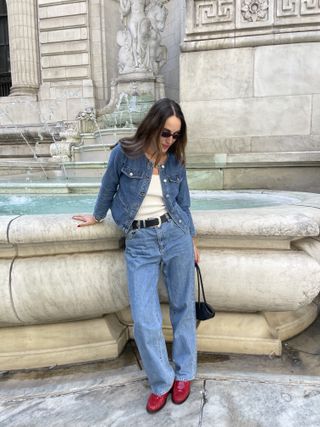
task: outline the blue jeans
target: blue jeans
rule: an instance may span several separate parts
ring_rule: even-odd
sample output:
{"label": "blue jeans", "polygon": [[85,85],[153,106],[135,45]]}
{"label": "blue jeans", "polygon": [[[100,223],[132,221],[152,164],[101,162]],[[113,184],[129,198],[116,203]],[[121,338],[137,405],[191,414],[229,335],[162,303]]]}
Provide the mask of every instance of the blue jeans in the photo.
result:
{"label": "blue jeans", "polygon": [[[125,254],[127,267],[128,286],[131,310],[134,326],[134,336],[153,394],[160,395],[166,393],[172,386],[174,379],[181,380],[190,380],[195,377],[197,356],[196,345],[196,330],[194,284],[194,258],[192,238],[190,234],[185,232],[170,219],[159,227],[153,227],[131,230],[127,233]],[[173,329],[173,346],[172,350],[173,366],[169,363],[166,345],[162,330],[162,318],[158,290],[158,281],[161,265],[169,299],[170,318]]]}

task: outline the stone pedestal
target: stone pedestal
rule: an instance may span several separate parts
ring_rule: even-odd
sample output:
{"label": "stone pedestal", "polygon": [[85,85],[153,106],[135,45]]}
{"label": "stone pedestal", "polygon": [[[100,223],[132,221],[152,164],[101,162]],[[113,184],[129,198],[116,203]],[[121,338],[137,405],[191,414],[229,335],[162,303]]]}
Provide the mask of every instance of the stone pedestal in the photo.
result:
{"label": "stone pedestal", "polygon": [[124,74],[112,81],[111,92],[111,97],[108,104],[97,112],[97,120],[101,129],[108,128],[112,128],[135,127],[141,122],[147,112],[155,101],[165,96],[164,81],[161,75],[156,76],[152,73],[140,72]]}
{"label": "stone pedestal", "polygon": [[0,353],[0,370],[26,369],[78,363],[93,360],[112,359],[118,357],[122,350],[128,339],[128,335],[127,328],[119,322],[115,315],[108,315],[102,318],[72,322],[5,328],[0,328],[0,335],[3,349]]}
{"label": "stone pedestal", "polygon": [[[316,304],[311,304],[293,312],[261,312],[255,313],[225,312],[219,311],[213,319],[198,323],[197,332],[197,345],[198,351],[212,353],[231,353],[278,356],[282,353],[282,341],[297,334],[302,331],[314,321],[319,313]],[[168,305],[162,304],[163,322],[163,329],[166,340],[172,342],[172,330],[170,322],[169,311]],[[128,325],[130,338],[134,339],[133,330],[133,324],[129,309],[117,313],[122,323]]]}

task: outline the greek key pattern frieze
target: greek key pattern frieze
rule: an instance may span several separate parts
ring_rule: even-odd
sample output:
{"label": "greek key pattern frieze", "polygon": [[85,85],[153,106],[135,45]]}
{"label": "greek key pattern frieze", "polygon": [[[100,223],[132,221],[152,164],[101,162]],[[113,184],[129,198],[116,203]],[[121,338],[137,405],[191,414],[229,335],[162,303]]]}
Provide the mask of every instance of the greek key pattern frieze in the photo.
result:
{"label": "greek key pattern frieze", "polygon": [[301,15],[311,15],[320,14],[320,0],[302,0],[301,3]]}
{"label": "greek key pattern frieze", "polygon": [[320,14],[320,0],[277,0],[277,17],[305,17]]}
{"label": "greek key pattern frieze", "polygon": [[277,3],[277,16],[281,17],[282,16],[298,16],[299,14],[300,4],[300,0],[278,0]]}
{"label": "greek key pattern frieze", "polygon": [[234,7],[233,0],[214,0],[210,1],[200,0],[199,1],[195,0],[194,2],[195,12],[195,25],[198,26],[212,25],[212,24],[232,22],[234,18]]}
{"label": "greek key pattern frieze", "polygon": [[293,33],[296,33],[296,26],[310,24],[319,26],[320,8],[320,0],[187,0],[187,27],[186,29],[187,37],[200,39],[203,33],[203,39],[210,39],[210,34],[214,34],[214,39],[225,38],[229,31],[240,30],[248,30],[257,31],[261,28],[273,27],[273,32],[279,26],[292,27]]}

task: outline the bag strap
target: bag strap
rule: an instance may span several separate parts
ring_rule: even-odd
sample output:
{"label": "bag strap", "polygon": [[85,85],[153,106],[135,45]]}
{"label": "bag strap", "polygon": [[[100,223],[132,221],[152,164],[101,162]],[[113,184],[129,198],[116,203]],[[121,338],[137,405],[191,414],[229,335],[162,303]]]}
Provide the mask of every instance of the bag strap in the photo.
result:
{"label": "bag strap", "polygon": [[201,289],[203,301],[206,303],[206,299],[204,291],[203,281],[200,268],[198,264],[196,263],[195,262],[195,266],[197,274],[198,290],[198,302],[200,302],[200,289]]}

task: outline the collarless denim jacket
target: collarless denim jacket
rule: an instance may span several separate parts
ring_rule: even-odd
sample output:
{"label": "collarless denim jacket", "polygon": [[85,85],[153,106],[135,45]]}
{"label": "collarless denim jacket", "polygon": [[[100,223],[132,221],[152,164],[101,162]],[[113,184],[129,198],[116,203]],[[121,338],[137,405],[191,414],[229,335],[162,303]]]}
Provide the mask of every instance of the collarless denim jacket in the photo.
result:
{"label": "collarless denim jacket", "polygon": [[[153,165],[145,155],[132,159],[125,155],[119,143],[111,152],[107,168],[102,180],[100,189],[95,206],[93,214],[96,219],[100,220],[104,218],[110,208],[114,221],[126,234],[130,229],[133,221],[147,192],[152,177]],[[168,157],[166,163],[159,168],[159,172],[165,206],[172,219],[183,231],[188,232],[194,237],[195,231],[193,221],[190,212],[190,197],[186,174],[186,170],[184,166],[178,162],[172,153],[168,153]]]}

